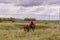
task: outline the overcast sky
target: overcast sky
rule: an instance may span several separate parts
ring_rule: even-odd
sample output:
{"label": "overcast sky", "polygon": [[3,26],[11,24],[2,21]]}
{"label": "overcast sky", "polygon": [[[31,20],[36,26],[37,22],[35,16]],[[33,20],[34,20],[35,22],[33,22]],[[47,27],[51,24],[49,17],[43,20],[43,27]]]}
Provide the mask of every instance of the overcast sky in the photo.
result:
{"label": "overcast sky", "polygon": [[44,20],[49,20],[49,14],[50,16],[50,20],[59,20],[59,16],[60,6],[60,0],[0,0],[0,17],[11,17],[18,18],[22,18],[22,19],[27,17],[30,18],[34,18],[43,20],[46,19]]}

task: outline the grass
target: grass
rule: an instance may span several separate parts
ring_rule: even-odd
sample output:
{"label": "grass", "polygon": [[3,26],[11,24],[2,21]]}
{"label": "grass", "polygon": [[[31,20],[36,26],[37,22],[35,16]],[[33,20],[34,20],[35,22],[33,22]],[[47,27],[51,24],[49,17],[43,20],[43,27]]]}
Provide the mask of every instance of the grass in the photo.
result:
{"label": "grass", "polygon": [[[7,23],[9,22],[6,23],[2,22],[4,23],[0,23],[0,29],[3,30],[11,30],[9,29],[16,30],[23,29],[23,28],[25,24],[29,24],[29,22],[22,23],[24,22],[16,23],[17,22],[13,23]],[[40,22],[35,22],[36,24],[36,29],[42,29],[51,28],[55,28],[59,27],[59,24],[55,22],[42,22],[38,23]]]}
{"label": "grass", "polygon": [[29,24],[29,22],[24,22],[26,23],[22,22],[16,23],[17,22],[13,23],[10,23],[6,22],[8,23],[2,22],[4,23],[0,23],[0,40],[60,40],[60,28],[58,23],[60,22],[35,22],[36,24],[36,28],[34,32],[24,32],[23,27],[25,24]]}
{"label": "grass", "polygon": [[40,30],[35,30],[35,32],[25,32],[22,30],[0,30],[0,40],[60,40],[60,33],[59,29],[48,29],[42,30],[44,29],[38,29]]}

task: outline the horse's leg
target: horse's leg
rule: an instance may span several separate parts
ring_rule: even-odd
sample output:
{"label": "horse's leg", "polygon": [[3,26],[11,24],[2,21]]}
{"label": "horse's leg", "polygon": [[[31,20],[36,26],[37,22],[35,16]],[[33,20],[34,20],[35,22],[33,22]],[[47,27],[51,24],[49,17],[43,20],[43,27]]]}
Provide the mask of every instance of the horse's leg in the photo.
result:
{"label": "horse's leg", "polygon": [[27,27],[27,32],[29,32],[29,27]]}
{"label": "horse's leg", "polygon": [[35,29],[35,27],[36,26],[32,27],[33,33]]}
{"label": "horse's leg", "polygon": [[24,31],[27,32],[27,30],[28,29],[24,28]]}
{"label": "horse's leg", "polygon": [[34,33],[34,29],[32,29],[33,31]]}
{"label": "horse's leg", "polygon": [[35,29],[33,27],[32,29],[33,33]]}
{"label": "horse's leg", "polygon": [[23,30],[26,32],[26,29]]}
{"label": "horse's leg", "polygon": [[27,32],[29,32],[29,29],[27,29]]}
{"label": "horse's leg", "polygon": [[32,28],[30,27],[29,29],[31,33]]}

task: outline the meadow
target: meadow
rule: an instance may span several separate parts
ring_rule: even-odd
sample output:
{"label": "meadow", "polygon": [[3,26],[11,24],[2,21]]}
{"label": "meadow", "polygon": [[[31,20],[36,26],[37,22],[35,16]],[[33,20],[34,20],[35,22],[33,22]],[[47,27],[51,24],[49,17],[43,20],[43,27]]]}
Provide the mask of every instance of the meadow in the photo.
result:
{"label": "meadow", "polygon": [[21,21],[19,22],[13,22],[15,23],[9,22],[4,22],[0,23],[0,40],[60,40],[60,28],[59,24],[60,22],[58,21],[35,21],[36,27],[35,31],[34,32],[30,31],[32,32],[24,32],[23,27],[25,24],[29,24],[29,21]]}

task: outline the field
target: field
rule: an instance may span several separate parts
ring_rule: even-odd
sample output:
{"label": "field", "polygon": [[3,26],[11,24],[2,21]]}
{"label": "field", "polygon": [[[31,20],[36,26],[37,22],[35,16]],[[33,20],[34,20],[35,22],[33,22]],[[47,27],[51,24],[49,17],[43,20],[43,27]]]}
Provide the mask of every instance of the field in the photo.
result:
{"label": "field", "polygon": [[29,24],[29,20],[28,22],[25,21],[21,22],[23,21],[19,22],[20,23],[16,22],[14,23],[8,22],[4,22],[0,23],[0,40],[60,40],[60,29],[59,22],[57,21],[49,21],[51,22],[47,21],[43,21],[41,22],[39,21],[35,22],[36,24],[36,28],[34,32],[30,31],[32,32],[24,32],[23,27],[25,24]]}

